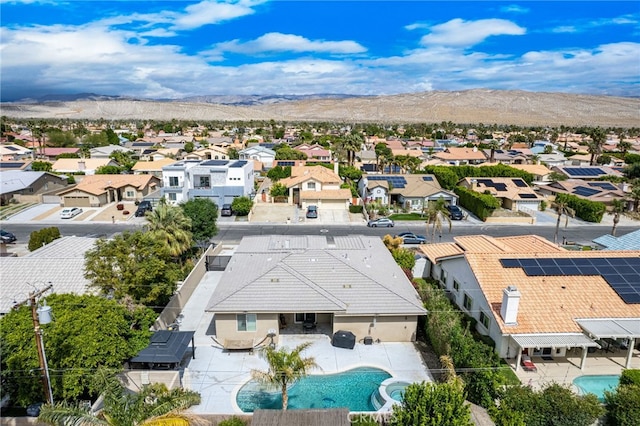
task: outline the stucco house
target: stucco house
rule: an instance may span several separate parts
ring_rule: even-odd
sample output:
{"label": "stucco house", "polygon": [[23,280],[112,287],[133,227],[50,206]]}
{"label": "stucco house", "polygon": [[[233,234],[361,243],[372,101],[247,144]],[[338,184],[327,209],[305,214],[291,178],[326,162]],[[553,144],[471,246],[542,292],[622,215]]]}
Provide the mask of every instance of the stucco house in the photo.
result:
{"label": "stucco house", "polygon": [[155,176],[162,179],[162,169],[163,167],[177,162],[177,160],[170,158],[166,158],[158,160],[150,161],[137,161],[131,170],[135,174],[139,175],[148,174]]}
{"label": "stucco house", "polygon": [[276,153],[274,150],[258,145],[254,145],[242,150],[238,152],[239,158],[245,160],[251,160],[258,161],[262,164],[265,169],[270,169],[274,164]]}
{"label": "stucco house", "polygon": [[574,195],[580,198],[596,202],[602,202],[608,205],[612,204],[613,200],[622,200],[632,205],[632,201],[626,201],[624,192],[621,184],[620,186],[608,181],[587,181],[580,179],[566,179],[568,180],[554,182],[544,185],[539,186],[540,192],[548,195],[555,196],[558,194],[569,194]]}
{"label": "stucco house", "polygon": [[503,208],[515,211],[538,211],[543,200],[543,197],[535,192],[523,179],[517,178],[472,178],[468,177],[459,181],[458,185],[480,193],[488,192],[495,197],[501,200]]}
{"label": "stucco house", "polygon": [[293,148],[293,149],[303,153],[307,155],[307,159],[309,160],[321,162],[330,162],[332,159],[332,155],[331,151],[318,144],[308,144],[304,143]]}
{"label": "stucco house", "polygon": [[578,351],[581,358],[580,368],[584,369],[588,366],[587,353],[608,343],[626,347],[625,366],[639,368],[640,360],[633,352],[636,339],[640,339],[640,251],[569,251],[535,235],[496,238],[484,235],[455,237],[453,243],[444,243],[421,245],[420,249],[427,259],[423,275],[437,280],[448,296],[462,311],[477,321],[476,328],[479,333],[490,336],[500,357],[516,359],[516,369],[520,368],[521,355],[553,357],[554,362],[562,362],[569,350]]}
{"label": "stucco house", "polygon": [[15,199],[19,202],[42,202],[42,195],[54,193],[68,186],[67,177],[46,172],[15,170],[10,170],[2,173],[0,179],[1,183],[0,190],[0,200],[2,205],[8,204],[11,199]]}
{"label": "stucco house", "polygon": [[352,197],[350,189],[340,188],[340,186],[343,182],[337,172],[337,162],[333,171],[323,166],[292,166],[291,177],[278,181],[289,189],[289,203],[305,208],[309,205],[315,205],[322,209],[343,210],[347,210]]}
{"label": "stucco house", "polygon": [[463,147],[450,147],[445,150],[446,151],[434,153],[431,158],[439,159],[452,165],[481,164],[487,162],[484,152],[476,147],[471,148]]}
{"label": "stucco house", "polygon": [[90,158],[86,159],[74,158],[62,158],[54,162],[52,166],[52,170],[59,173],[83,173],[86,175],[94,175],[97,169],[104,166],[119,166],[119,164],[113,160],[108,158]]}
{"label": "stucco house", "polygon": [[379,237],[356,235],[339,237],[270,235],[244,237],[232,256],[205,310],[214,313],[216,340],[230,346],[234,341],[259,342],[271,333],[276,337],[288,327],[310,323],[316,326],[313,331],[327,330],[331,334],[339,330],[347,330],[355,334],[358,341],[367,337],[386,342],[415,342],[418,317],[427,314],[418,294]]}
{"label": "stucco house", "polygon": [[366,202],[372,202],[377,201],[387,206],[395,203],[412,211],[421,211],[427,205],[429,201],[436,201],[442,198],[448,204],[457,205],[458,197],[455,193],[442,189],[434,175],[422,174],[392,174],[372,175],[364,174],[358,183],[358,189],[361,196]]}
{"label": "stucco house", "polygon": [[100,207],[112,202],[141,200],[158,189],[161,183],[161,179],[152,175],[130,175],[97,175],[85,176],[79,184],[73,187],[60,192],[58,194],[64,207]]}

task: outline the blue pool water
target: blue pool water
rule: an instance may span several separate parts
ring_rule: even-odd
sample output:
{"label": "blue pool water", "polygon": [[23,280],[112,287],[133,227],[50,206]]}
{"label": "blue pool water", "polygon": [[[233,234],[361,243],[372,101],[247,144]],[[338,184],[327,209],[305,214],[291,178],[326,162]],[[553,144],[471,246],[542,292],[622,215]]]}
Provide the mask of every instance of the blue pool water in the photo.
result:
{"label": "blue pool water", "polygon": [[611,391],[615,389],[619,383],[620,375],[584,375],[575,378],[573,382],[579,389],[582,394],[593,393],[602,401],[604,400],[604,390]]}
{"label": "blue pool water", "polygon": [[[370,367],[360,367],[336,374],[326,375],[310,375],[302,378],[288,388],[288,409],[332,408],[346,407],[353,411],[376,411],[371,404],[371,394],[377,390],[382,382],[392,376],[387,371]],[[243,412],[253,412],[256,408],[271,409],[282,409],[282,398],[279,390],[266,389],[252,379],[240,389],[236,398],[238,405]]]}

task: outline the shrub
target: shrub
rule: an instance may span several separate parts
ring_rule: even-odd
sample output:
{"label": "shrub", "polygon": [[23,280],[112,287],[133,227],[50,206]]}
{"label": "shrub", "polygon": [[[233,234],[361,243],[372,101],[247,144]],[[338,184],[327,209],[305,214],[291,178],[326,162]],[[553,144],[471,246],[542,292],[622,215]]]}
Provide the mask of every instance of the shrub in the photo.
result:
{"label": "shrub", "polygon": [[565,203],[574,210],[577,217],[588,222],[600,223],[606,210],[605,204],[601,202],[596,202],[583,199],[571,194],[557,194],[556,198],[556,202]]}
{"label": "shrub", "polygon": [[640,385],[640,369],[627,369],[622,372],[620,379],[620,385]]}
{"label": "shrub", "polygon": [[501,206],[501,201],[490,194],[484,194],[462,187],[455,187],[454,192],[459,196],[460,204],[469,210],[477,216],[483,221],[492,214],[495,209]]}
{"label": "shrub", "polygon": [[640,424],[640,385],[634,384],[622,384],[622,380],[616,390],[611,392],[605,391],[604,396],[607,412],[607,424],[613,426],[635,426]]}
{"label": "shrub", "polygon": [[238,197],[233,200],[232,204],[232,208],[235,213],[236,211],[236,216],[247,216],[251,210],[253,206],[253,201],[247,197]]}
{"label": "shrub", "polygon": [[270,189],[270,195],[273,197],[280,197],[287,196],[288,194],[288,188],[284,185],[280,183],[274,183]]}
{"label": "shrub", "polygon": [[61,237],[59,229],[56,227],[49,227],[37,231],[33,231],[30,235],[28,246],[29,251],[33,251]]}
{"label": "shrub", "polygon": [[246,422],[243,420],[235,416],[232,417],[224,420],[218,423],[218,426],[245,426]]}
{"label": "shrub", "polygon": [[361,205],[350,205],[349,208],[350,213],[362,213],[363,211],[363,206]]}

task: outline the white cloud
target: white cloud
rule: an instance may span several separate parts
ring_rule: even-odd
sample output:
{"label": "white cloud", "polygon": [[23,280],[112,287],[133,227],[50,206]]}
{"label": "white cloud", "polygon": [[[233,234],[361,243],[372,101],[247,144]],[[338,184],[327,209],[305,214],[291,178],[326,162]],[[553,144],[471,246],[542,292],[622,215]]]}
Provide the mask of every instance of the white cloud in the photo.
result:
{"label": "white cloud", "polygon": [[238,1],[205,1],[185,7],[185,14],[177,14],[173,23],[174,29],[192,29],[211,24],[216,24],[241,17],[251,15],[255,13],[253,7],[265,1],[247,1],[242,0]]}
{"label": "white cloud", "polygon": [[528,13],[531,9],[515,4],[510,4],[512,5],[507,5],[500,8],[500,11],[506,13],[513,13],[524,14]]}
{"label": "white cloud", "polygon": [[523,35],[527,30],[510,21],[501,19],[486,19],[474,21],[467,21],[457,18],[444,23],[432,26],[431,33],[422,37],[421,44],[425,46],[434,45],[468,47],[478,44],[482,42],[489,37],[503,35]]}
{"label": "white cloud", "polygon": [[353,41],[340,41],[310,40],[304,37],[298,35],[278,33],[268,33],[258,38],[243,43],[238,40],[229,41],[216,44],[209,53],[216,52],[229,52],[247,54],[252,54],[268,52],[309,52],[339,54],[347,54],[362,53],[366,51],[364,47]]}

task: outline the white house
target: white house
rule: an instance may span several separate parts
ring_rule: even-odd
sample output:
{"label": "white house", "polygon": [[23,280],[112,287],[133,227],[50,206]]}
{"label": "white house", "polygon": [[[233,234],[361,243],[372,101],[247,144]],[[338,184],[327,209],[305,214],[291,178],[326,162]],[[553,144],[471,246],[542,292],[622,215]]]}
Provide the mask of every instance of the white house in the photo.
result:
{"label": "white house", "polygon": [[258,145],[249,147],[238,152],[240,159],[245,160],[252,160],[261,162],[263,164],[264,168],[268,169],[272,167],[275,159],[276,152],[274,150],[261,146]]}

